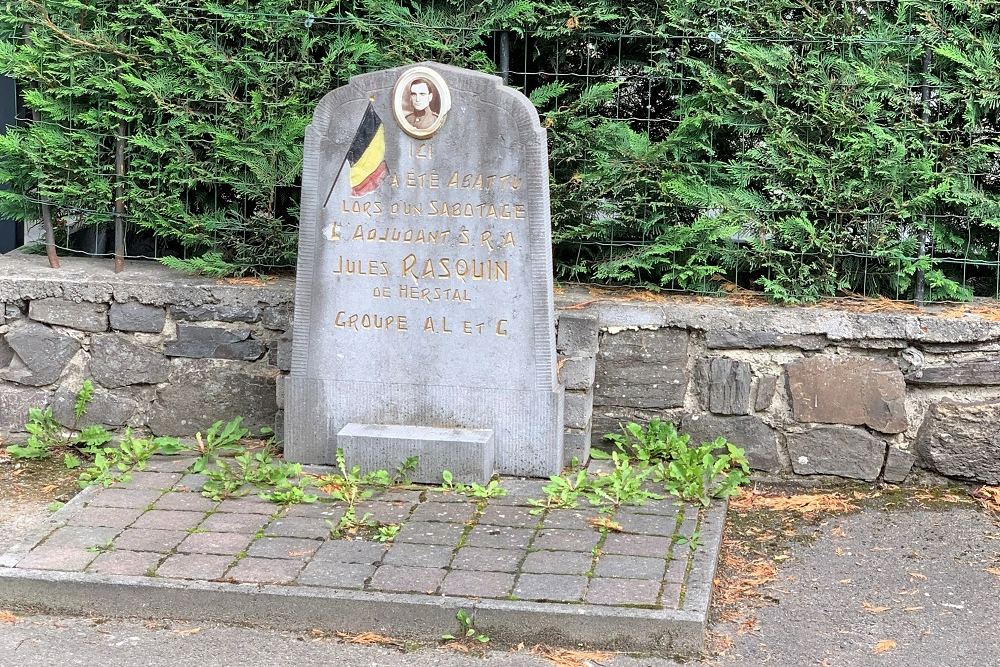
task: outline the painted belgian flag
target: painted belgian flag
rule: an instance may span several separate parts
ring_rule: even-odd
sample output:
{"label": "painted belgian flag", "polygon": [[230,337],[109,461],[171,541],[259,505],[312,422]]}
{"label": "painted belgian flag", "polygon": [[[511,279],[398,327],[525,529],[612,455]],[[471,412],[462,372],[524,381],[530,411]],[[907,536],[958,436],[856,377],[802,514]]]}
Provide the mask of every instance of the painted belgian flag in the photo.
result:
{"label": "painted belgian flag", "polygon": [[353,196],[361,196],[374,190],[389,173],[385,160],[385,132],[382,121],[375,111],[373,106],[370,102],[347,154],[350,165],[350,177]]}

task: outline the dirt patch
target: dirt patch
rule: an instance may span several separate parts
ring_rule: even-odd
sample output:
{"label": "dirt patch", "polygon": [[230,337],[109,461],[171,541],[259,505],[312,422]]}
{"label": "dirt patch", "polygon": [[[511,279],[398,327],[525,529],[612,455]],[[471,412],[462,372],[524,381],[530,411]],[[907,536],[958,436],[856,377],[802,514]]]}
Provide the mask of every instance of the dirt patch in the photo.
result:
{"label": "dirt patch", "polygon": [[14,461],[0,448],[0,553],[20,541],[30,533],[46,518],[51,514],[49,507],[53,502],[66,502],[79,490],[74,471],[67,471],[60,461]]}

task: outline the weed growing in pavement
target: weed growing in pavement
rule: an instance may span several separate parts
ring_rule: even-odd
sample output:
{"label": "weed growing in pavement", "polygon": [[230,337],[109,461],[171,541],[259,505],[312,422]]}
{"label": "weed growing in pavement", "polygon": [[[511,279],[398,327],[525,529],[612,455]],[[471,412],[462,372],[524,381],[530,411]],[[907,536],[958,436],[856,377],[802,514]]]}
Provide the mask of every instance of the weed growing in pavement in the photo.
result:
{"label": "weed growing in pavement", "polygon": [[598,476],[591,480],[587,490],[588,496],[592,504],[601,506],[601,511],[612,511],[623,505],[641,505],[650,500],[658,500],[664,497],[646,489],[644,485],[655,469],[647,466],[636,468],[632,466],[628,456],[620,452],[612,452],[611,457],[615,467],[610,473]]}
{"label": "weed growing in pavement", "polygon": [[722,437],[712,442],[691,448],[684,442],[675,448],[672,460],[657,464],[654,479],[663,483],[666,491],[670,494],[689,501],[696,501],[707,507],[713,498],[726,498],[735,494],[740,486],[748,481],[750,472],[744,450],[728,442]]}
{"label": "weed growing in pavement", "polygon": [[528,512],[534,515],[540,514],[547,509],[575,509],[580,498],[586,493],[588,487],[587,470],[578,470],[575,475],[551,476],[548,484],[543,487],[545,499],[531,499],[527,502],[535,508]]}
{"label": "weed growing in pavement", "polygon": [[85,548],[85,550],[89,552],[101,554],[113,551],[114,548],[112,539],[110,539],[105,542],[100,544],[93,545]]}
{"label": "weed growing in pavement", "polygon": [[197,456],[189,471],[193,473],[201,473],[213,462],[225,456],[238,454],[243,449],[239,443],[249,434],[249,430],[241,425],[242,417],[238,416],[224,424],[221,420],[215,422],[207,429],[203,438],[200,432],[195,434],[196,445],[184,447],[189,451],[194,452]]}
{"label": "weed growing in pavement", "polygon": [[474,626],[472,618],[465,609],[459,609],[456,614],[456,618],[459,624],[459,633],[456,635],[448,634],[442,635],[442,641],[475,642],[485,644],[491,641],[490,637],[478,631]]}
{"label": "weed growing in pavement", "polygon": [[30,435],[24,445],[13,444],[6,447],[6,451],[11,458],[16,459],[38,460],[50,458],[52,449],[65,446],[68,440],[63,436],[62,427],[54,420],[51,408],[30,408],[25,429]]}
{"label": "weed growing in pavement", "polygon": [[442,491],[449,492],[455,492],[482,501],[506,496],[507,490],[502,487],[498,479],[491,479],[485,486],[474,482],[468,485],[455,482],[453,474],[448,469],[441,472],[443,481],[441,487]]}
{"label": "weed growing in pavement", "polygon": [[392,542],[401,528],[401,524],[382,524],[377,527],[375,535],[373,537],[374,540],[380,542]]}
{"label": "weed growing in pavement", "polygon": [[701,537],[700,531],[695,531],[690,537],[678,534],[673,537],[674,542],[679,545],[685,545],[692,551],[694,551],[703,544]]}
{"label": "weed growing in pavement", "polygon": [[99,484],[106,487],[118,482],[128,481],[132,469],[144,470],[152,455],[167,452],[176,452],[179,445],[174,438],[159,438],[147,439],[134,437],[130,429],[127,427],[118,445],[100,446],[88,446],[84,451],[93,457],[93,462],[81,472],[77,483],[83,488],[95,484]]}

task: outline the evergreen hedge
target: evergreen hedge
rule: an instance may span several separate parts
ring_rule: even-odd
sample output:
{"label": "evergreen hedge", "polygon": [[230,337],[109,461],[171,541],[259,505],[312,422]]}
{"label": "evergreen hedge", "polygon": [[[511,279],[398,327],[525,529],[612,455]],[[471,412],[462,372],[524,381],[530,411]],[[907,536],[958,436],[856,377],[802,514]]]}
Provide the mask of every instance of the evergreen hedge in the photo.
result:
{"label": "evergreen hedge", "polygon": [[727,280],[789,302],[854,291],[909,299],[922,273],[931,299],[995,296],[1000,288],[1000,207],[998,151],[1000,4],[989,0],[811,2],[807,0],[634,0],[395,1],[385,0],[186,0],[8,0],[0,16],[0,69],[21,83],[25,104],[41,118],[0,137],[0,177],[14,186],[0,195],[0,213],[33,221],[41,201],[50,202],[59,225],[108,224],[114,213],[114,147],[122,128],[127,136],[126,210],[130,221],[183,259],[172,264],[222,274],[294,264],[302,135],[312,109],[322,95],[357,73],[425,59],[495,71],[499,30],[509,31],[512,43],[512,84],[522,87],[542,110],[549,130],[555,251],[559,278],[711,291]]}

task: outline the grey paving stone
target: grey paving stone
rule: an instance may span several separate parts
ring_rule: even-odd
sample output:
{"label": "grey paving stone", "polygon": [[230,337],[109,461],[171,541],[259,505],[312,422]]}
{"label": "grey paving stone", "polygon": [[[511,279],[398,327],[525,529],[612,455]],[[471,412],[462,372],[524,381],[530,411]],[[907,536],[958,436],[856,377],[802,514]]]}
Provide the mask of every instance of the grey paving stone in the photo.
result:
{"label": "grey paving stone", "polygon": [[486,525],[503,526],[535,529],[542,517],[530,514],[530,507],[500,506],[487,506],[477,520],[477,525]]}
{"label": "grey paving stone", "polygon": [[132,528],[151,528],[165,530],[187,530],[194,529],[205,517],[205,513],[175,510],[157,510],[153,509],[143,514],[132,524]]}
{"label": "grey paving stone", "polygon": [[453,548],[449,546],[411,543],[400,543],[391,546],[381,562],[385,564],[403,565],[412,567],[435,568],[447,567],[452,560]]}
{"label": "grey paving stone", "polygon": [[470,532],[465,543],[469,546],[500,549],[526,549],[534,532],[530,529],[526,529],[498,526],[476,526]]}
{"label": "grey paving stone", "polygon": [[394,524],[401,523],[407,520],[412,509],[412,505],[408,503],[396,503],[368,501],[362,503],[358,503],[356,507],[357,516],[361,517],[367,514],[371,515],[370,519],[376,522],[386,524]]}
{"label": "grey paving stone", "polygon": [[596,577],[615,578],[662,580],[664,576],[667,561],[661,558],[650,558],[635,556],[628,556],[612,554],[604,554],[599,559],[594,573]]}
{"label": "grey paving stone", "polygon": [[197,458],[190,456],[176,455],[178,456],[154,456],[147,462],[145,470],[149,472],[185,473]]}
{"label": "grey paving stone", "polygon": [[207,580],[221,579],[233,561],[232,556],[196,554],[176,554],[168,557],[156,570],[156,575],[162,577],[186,579]]}
{"label": "grey paving stone", "polygon": [[596,577],[591,579],[585,600],[589,603],[601,605],[633,605],[656,606],[661,584],[660,580],[614,579],[605,579]]}
{"label": "grey paving stone", "polygon": [[245,496],[243,497],[226,499],[220,502],[217,511],[222,512],[273,515],[281,508],[277,505],[263,500],[256,496]]}
{"label": "grey paving stone", "polygon": [[[651,500],[642,505],[636,506],[629,506],[626,511],[630,513],[641,514],[676,515],[679,510],[679,506],[684,506],[681,502],[672,497],[667,497],[660,500]],[[663,489],[651,489],[658,492]]]}
{"label": "grey paving stone", "polygon": [[34,549],[17,564],[17,568],[65,571],[82,571],[95,559],[98,554],[79,547],[48,545],[43,545]]}
{"label": "grey paving stone", "polygon": [[501,485],[508,493],[504,496],[499,498],[491,499],[490,505],[516,505],[527,506],[529,500],[545,499],[543,487],[549,483],[547,480],[526,480],[505,478],[500,481]]}
{"label": "grey paving stone", "polygon": [[453,570],[447,574],[441,585],[441,594],[446,595],[451,595],[471,597],[502,598],[510,595],[514,582],[514,575],[500,572],[476,572],[465,570]]}
{"label": "grey paving stone", "polygon": [[145,510],[141,508],[93,507],[89,506],[70,517],[67,522],[68,525],[123,528],[131,524]]}
{"label": "grey paving stone", "polygon": [[461,524],[454,524],[431,522],[412,522],[404,524],[395,538],[395,542],[411,542],[427,544],[440,544],[452,546],[457,545],[466,527]]}
{"label": "grey paving stone", "polygon": [[186,531],[147,529],[137,529],[131,528],[124,531],[114,539],[114,548],[135,551],[144,551],[160,553],[167,553],[173,550],[190,534]]}
{"label": "grey paving stone", "polygon": [[323,517],[311,517],[287,516],[271,522],[265,530],[265,534],[269,536],[295,537],[302,538],[319,539],[328,537],[330,533],[330,528]]}
{"label": "grey paving stone", "polygon": [[310,504],[297,504],[286,509],[284,517],[311,517],[319,519],[325,525],[325,519],[336,523],[343,516],[345,509],[343,506],[329,503],[318,502]]}
{"label": "grey paving stone", "polygon": [[155,472],[137,471],[131,473],[129,479],[115,484],[112,488],[154,490],[165,490],[174,486],[183,476],[179,473],[165,473]]}
{"label": "grey paving stone", "polygon": [[87,570],[94,573],[103,574],[129,576],[142,576],[151,573],[156,567],[163,555],[158,553],[117,550],[111,552],[100,554],[90,565]]}
{"label": "grey paving stone", "polygon": [[583,510],[555,509],[548,511],[543,520],[542,527],[544,529],[587,530],[594,530],[589,520],[598,518],[601,515],[595,510]]}
{"label": "grey paving stone", "polygon": [[232,532],[254,534],[265,526],[269,520],[268,516],[258,514],[224,513],[218,512],[207,517],[201,525],[200,529],[213,532]]}
{"label": "grey paving stone", "polygon": [[93,507],[104,507],[137,508],[142,509],[151,505],[163,494],[159,490],[132,490],[115,488],[101,489],[87,505]]}
{"label": "grey paving stone", "polygon": [[359,564],[373,564],[380,561],[388,548],[385,544],[360,540],[331,540],[322,544],[314,556],[314,561],[323,561]]}
{"label": "grey paving stone", "polygon": [[319,541],[299,538],[279,537],[263,537],[253,543],[248,552],[248,556],[277,559],[306,559],[315,554],[321,544]]}
{"label": "grey paving stone", "polygon": [[227,572],[226,578],[240,583],[287,584],[294,581],[303,567],[304,562],[297,560],[247,557],[241,560]]}
{"label": "grey paving stone", "polygon": [[432,594],[441,583],[446,573],[445,569],[431,568],[408,567],[393,565],[381,565],[375,572],[370,583],[369,589],[396,592],[408,592]]}
{"label": "grey paving stone", "polygon": [[601,534],[595,530],[574,530],[544,529],[539,531],[532,543],[532,548],[543,550],[578,551],[590,553],[600,540]]}
{"label": "grey paving stone", "polygon": [[505,572],[511,573],[516,572],[521,561],[525,556],[524,552],[519,550],[512,550],[494,549],[465,546],[458,551],[451,564],[452,569]]}
{"label": "grey paving stone", "polygon": [[602,553],[651,557],[656,558],[665,558],[671,544],[671,539],[667,537],[638,535],[618,533],[613,533],[608,535],[602,548]]}
{"label": "grey paving stone", "polygon": [[442,522],[455,523],[467,523],[474,515],[476,509],[472,504],[426,502],[417,506],[413,511],[410,519],[414,521]]}
{"label": "grey paving stone", "polygon": [[426,490],[425,497],[427,502],[446,503],[453,503],[474,504],[471,499],[464,495],[453,491],[443,491],[438,487],[432,487]]}
{"label": "grey paving stone", "polygon": [[206,475],[202,474],[185,474],[174,488],[177,491],[188,491],[198,493],[200,493],[205,483],[208,479]]}
{"label": "grey paving stone", "polygon": [[211,499],[192,492],[168,492],[159,498],[154,505],[154,509],[167,510],[178,510],[208,512],[216,508],[217,503]]}
{"label": "grey paving stone", "polygon": [[587,584],[586,576],[549,574],[521,574],[518,578],[513,594],[517,598],[523,600],[569,602],[582,600]]}
{"label": "grey paving stone", "polygon": [[676,609],[680,609],[680,596],[682,587],[682,583],[666,582],[663,585],[661,601],[660,603],[663,608]]}
{"label": "grey paving stone", "polygon": [[688,560],[686,556],[686,549],[678,550],[675,546],[674,558],[669,561],[664,578],[665,581],[673,583],[683,583],[688,569]]}
{"label": "grey paving stone", "polygon": [[84,548],[103,545],[108,543],[119,533],[121,529],[106,527],[65,526],[57,529],[48,535],[42,546],[51,547],[63,547]]}
{"label": "grey paving stone", "polygon": [[[415,505],[421,502],[421,497],[424,491],[418,490],[394,489],[389,489],[382,491],[376,491],[370,500],[382,502],[400,502]],[[428,500],[434,500],[434,497],[429,494]]]}
{"label": "grey paving stone", "polygon": [[585,574],[591,570],[593,562],[593,556],[588,552],[544,551],[538,551],[527,554],[520,571],[527,573],[546,574],[563,574],[578,575]]}
{"label": "grey paving stone", "polygon": [[317,586],[351,589],[363,589],[366,580],[374,574],[375,565],[338,562],[314,559],[301,571],[296,582],[302,585]]}
{"label": "grey paving stone", "polygon": [[252,539],[253,535],[241,533],[206,532],[199,532],[187,536],[177,548],[177,552],[223,555],[234,556],[246,550]]}
{"label": "grey paving stone", "polygon": [[676,514],[640,514],[629,511],[622,511],[616,515],[615,520],[622,528],[624,532],[644,535],[665,536],[672,536],[676,530],[677,524]]}

